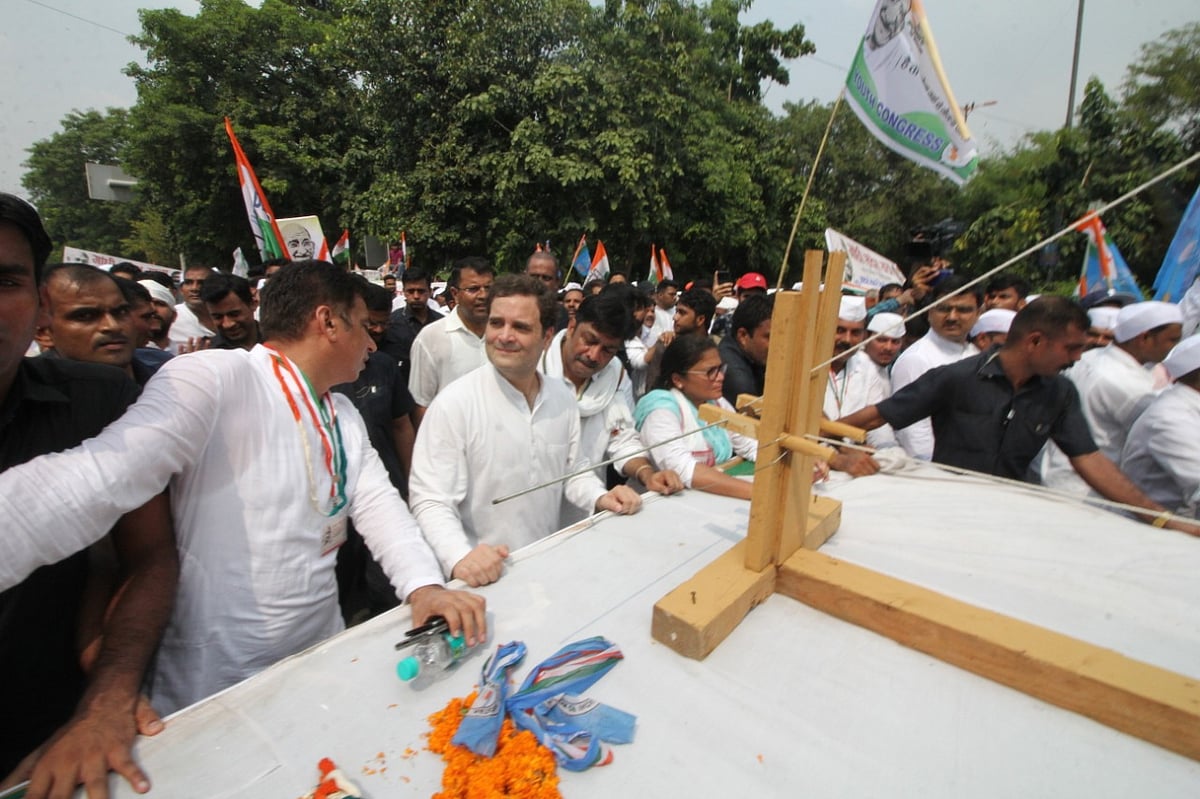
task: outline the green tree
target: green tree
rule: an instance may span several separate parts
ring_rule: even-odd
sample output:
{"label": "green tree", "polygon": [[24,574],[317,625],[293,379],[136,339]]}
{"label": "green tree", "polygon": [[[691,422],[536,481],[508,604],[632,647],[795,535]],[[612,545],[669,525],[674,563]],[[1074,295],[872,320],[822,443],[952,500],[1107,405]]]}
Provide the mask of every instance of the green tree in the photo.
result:
{"label": "green tree", "polygon": [[63,118],[61,130],[47,139],[35,143],[30,149],[23,184],[38,207],[52,240],[61,244],[140,259],[146,256],[145,251],[125,251],[120,242],[130,233],[132,221],[138,212],[138,203],[110,202],[89,199],[84,163],[120,164],[129,134],[128,114],[124,109],[111,108],[103,112],[92,110],[71,112]]}
{"label": "green tree", "polygon": [[294,0],[266,0],[256,9],[239,0],[203,0],[194,17],[172,9],[141,11],[142,31],[134,40],[146,51],[148,66],[130,65],[127,71],[137,84],[138,100],[130,115],[129,163],[141,180],[144,194],[160,214],[173,247],[192,259],[225,265],[235,245],[252,255],[254,246],[241,197],[231,148],[222,123],[229,116],[275,212],[282,217],[317,213],[334,239],[345,221],[342,209],[348,196],[360,188],[353,178],[365,144],[356,122],[356,95],[346,57],[327,44],[335,12],[324,8],[330,4]]}
{"label": "green tree", "polygon": [[1167,128],[1179,134],[1188,153],[1200,149],[1200,23],[1193,23],[1166,33],[1156,41],[1142,45],[1138,59],[1128,69],[1122,88],[1124,107],[1142,120],[1142,127],[1152,129]]}

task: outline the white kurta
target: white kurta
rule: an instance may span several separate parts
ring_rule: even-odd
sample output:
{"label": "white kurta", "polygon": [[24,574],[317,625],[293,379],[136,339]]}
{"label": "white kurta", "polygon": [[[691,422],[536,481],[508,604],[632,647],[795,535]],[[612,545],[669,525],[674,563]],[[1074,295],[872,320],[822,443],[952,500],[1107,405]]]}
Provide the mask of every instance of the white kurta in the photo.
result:
{"label": "white kurta", "polygon": [[[891,376],[893,395],[931,369],[956,362],[980,352],[975,346],[969,343],[959,344],[943,338],[931,329],[920,339],[901,354],[894,363]],[[930,420],[926,418],[895,432],[896,439],[910,456],[924,460],[931,460],[934,446],[934,437]]]}
{"label": "white kurta", "polygon": [[[823,404],[823,413],[827,418],[835,420],[882,401],[889,396],[887,383],[880,378],[875,364],[861,352],[851,357],[841,372],[831,372],[826,387]],[[867,445],[877,448],[896,446],[895,436],[889,424],[868,432]]]}
{"label": "white kurta", "polygon": [[1200,519],[1200,448],[1197,444],[1196,430],[1200,430],[1200,391],[1176,383],[1156,397],[1134,423],[1129,431],[1120,460],[1121,469],[1152,499],[1175,513]]}
{"label": "white kurta", "polygon": [[[667,408],[660,408],[647,414],[640,431],[642,446],[654,448],[650,450],[651,458],[659,470],[671,470],[676,472],[685,486],[691,489],[696,465],[702,463],[713,465],[713,451],[704,438],[688,400],[677,390],[672,389],[672,394],[681,408],[678,414]],[[754,462],[757,455],[757,440],[732,432],[728,432],[734,455]],[[721,397],[715,403],[726,410],[734,410],[733,406]],[[680,439],[681,434],[689,432],[693,434]]]}
{"label": "white kurta", "polygon": [[1183,316],[1182,335],[1185,338],[1200,332],[1200,275],[1195,280],[1179,301],[1180,308]]}
{"label": "white kurta", "polygon": [[347,397],[333,395],[347,462],[346,506],[331,520],[312,507],[310,491],[328,508],[330,484],[318,431],[300,405],[307,448],[271,365],[270,352],[260,345],[252,350],[207,351],[174,358],[160,369],[132,408],[97,437],[68,452],[38,459],[0,474],[0,517],[5,518],[5,535],[0,540],[0,583],[11,584],[11,571],[29,563],[29,553],[11,548],[22,538],[40,544],[52,536],[64,555],[101,538],[124,512],[140,506],[168,485],[181,566],[176,606],[159,650],[151,698],[159,712],[170,712],[235,683],[341,630],[334,569],[336,553],[323,538],[332,522],[350,517],[401,596],[425,585],[443,583],[437,563],[368,440],[361,418]]}
{"label": "white kurta", "polygon": [[483,339],[467,328],[456,310],[428,324],[419,331],[411,346],[409,389],[416,404],[428,407],[437,394],[456,379],[476,369],[487,361]]}
{"label": "white kurta", "polygon": [[525,399],[489,362],[444,389],[429,407],[416,436],[409,488],[412,511],[447,575],[477,544],[506,545],[513,551],[557,531],[562,498],[590,513],[606,486],[589,472],[497,505],[492,500],[575,471],[580,465],[580,421],[575,399],[561,381],[544,379],[532,409]]}
{"label": "white kurta", "polygon": [[173,353],[177,353],[180,346],[189,344],[189,339],[211,338],[215,336],[215,332],[202,325],[196,315],[189,309],[185,303],[181,303],[174,306],[177,315],[168,332],[169,344],[169,350]]}
{"label": "white kurta", "polygon": [[[1098,450],[1115,463],[1119,461],[1129,428],[1152,399],[1155,389],[1155,379],[1152,371],[1114,343],[1085,352],[1081,359],[1063,373],[1075,384],[1080,396],[1082,409]],[[1082,495],[1090,493],[1091,489],[1074,470],[1065,454],[1049,441],[1036,462],[1043,484],[1050,488]]]}
{"label": "white kurta", "polygon": [[[560,380],[576,397],[580,418],[580,468],[590,463],[599,463],[615,457],[614,467],[619,474],[628,460],[636,455],[642,446],[634,421],[628,395],[622,388],[628,388],[630,381],[619,360],[614,358],[592,377],[581,392],[577,392],[573,384],[564,374],[561,356],[561,346],[566,334],[565,330],[556,334],[539,362],[539,371],[548,376]],[[564,528],[591,514],[564,500],[561,510],[559,525]],[[598,480],[605,481],[605,467],[598,467],[593,471]]]}

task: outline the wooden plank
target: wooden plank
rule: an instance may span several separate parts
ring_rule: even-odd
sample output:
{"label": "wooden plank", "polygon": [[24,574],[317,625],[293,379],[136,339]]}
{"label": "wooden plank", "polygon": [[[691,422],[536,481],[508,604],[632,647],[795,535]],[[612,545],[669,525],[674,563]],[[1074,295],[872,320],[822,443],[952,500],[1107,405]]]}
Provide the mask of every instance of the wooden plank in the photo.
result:
{"label": "wooden plank", "polygon": [[705,403],[699,406],[698,415],[703,423],[710,424],[722,420],[726,421],[725,429],[730,432],[735,432],[751,438],[758,438],[760,423],[758,419],[743,415],[719,406]]}
{"label": "wooden plank", "polygon": [[1044,628],[977,607],[818,552],[801,549],[779,569],[777,592],[942,660],[1190,758],[1200,760],[1200,681],[1154,666]]}
{"label": "wooden plank", "polygon": [[653,609],[651,633],[653,638],[686,657],[701,660],[717,647],[736,627],[751,610],[774,592],[776,570],[774,565],[758,572],[745,568],[745,540],[736,544],[707,566],[659,600]]}
{"label": "wooden plank", "polygon": [[842,505],[841,501],[828,497],[811,495],[806,531],[802,544],[803,548],[813,550],[817,549],[836,533],[840,525]]}

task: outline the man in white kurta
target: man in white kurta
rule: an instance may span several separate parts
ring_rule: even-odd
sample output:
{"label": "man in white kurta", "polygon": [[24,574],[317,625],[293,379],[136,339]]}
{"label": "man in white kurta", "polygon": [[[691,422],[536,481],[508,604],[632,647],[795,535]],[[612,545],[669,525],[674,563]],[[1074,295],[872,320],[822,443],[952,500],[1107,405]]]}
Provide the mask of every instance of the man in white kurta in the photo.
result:
{"label": "man in white kurta", "polygon": [[[482,599],[442,589],[441,570],[369,442],[362,419],[346,397],[328,393],[328,386],[352,377],[373,345],[365,329],[366,307],[356,289],[341,287],[355,302],[342,314],[329,305],[318,306],[304,324],[304,339],[272,341],[278,348],[208,351],[175,358],[163,367],[128,412],[97,437],[68,452],[40,458],[0,475],[0,512],[7,526],[0,553],[0,576],[62,556],[100,538],[126,509],[138,506],[169,484],[180,562],[179,588],[173,615],[162,642],[151,687],[152,702],[161,714],[189,705],[343,629],[333,566],[350,517],[398,592],[414,603],[414,622],[438,612],[472,633],[482,625]],[[276,324],[270,298],[279,300],[311,271],[334,272],[316,261],[291,265],[275,278],[263,308],[264,330]],[[352,279],[338,271],[335,281]]]}
{"label": "man in white kurta", "polygon": [[[928,313],[930,328],[928,332],[899,356],[893,366],[891,376],[893,393],[897,392],[927,372],[937,367],[954,363],[978,353],[978,349],[966,339],[979,313],[980,296],[971,290],[949,297],[963,286],[961,279],[952,277],[945,280],[935,288],[934,305]],[[930,419],[924,419],[895,432],[897,441],[911,457],[925,460],[932,459],[934,437]]]}
{"label": "man in white kurta", "polygon": [[451,284],[456,303],[454,311],[422,328],[413,342],[410,353],[409,389],[418,408],[418,418],[441,390],[458,378],[481,366],[486,360],[483,338],[487,301],[494,274],[487,262],[479,258],[465,258],[455,263]]}
{"label": "man in white kurta", "polygon": [[1119,465],[1135,484],[1152,499],[1175,513],[1200,519],[1200,449],[1197,445],[1195,431],[1200,430],[1200,335],[1193,335],[1176,346],[1162,363],[1177,381],[1154,400],[1130,427]]}
{"label": "man in white kurta", "polygon": [[[1161,361],[1179,340],[1182,318],[1177,305],[1158,302],[1141,302],[1120,308],[1114,327],[1114,343],[1085,352],[1078,363],[1065,373],[1078,390],[1084,415],[1099,451],[1114,462],[1119,462],[1130,427],[1149,403],[1155,392],[1155,377],[1149,367]],[[1049,443],[1039,458],[1041,480],[1047,487],[1080,495],[1087,495],[1091,490],[1077,474],[1064,454]]]}
{"label": "man in white kurta", "polygon": [[[489,362],[453,383],[435,398],[424,418],[415,443],[409,488],[411,509],[446,574],[478,586],[498,580],[508,553],[556,532],[563,498],[587,513],[604,509],[631,513],[641,506],[638,494],[623,486],[609,492],[591,470],[566,481],[551,482],[580,468],[580,420],[574,397],[562,381],[543,379],[536,366],[553,333],[557,309],[555,300],[538,279],[525,275],[503,275],[496,282],[489,300],[486,341]],[[492,501],[545,482],[551,484],[497,505]]]}
{"label": "man in white kurta", "polygon": [[[575,395],[581,423],[580,468],[612,459],[614,470],[620,475],[637,480],[641,485],[663,494],[673,493],[684,488],[678,476],[669,470],[659,471],[642,451],[641,439],[633,420],[629,375],[615,356],[635,326],[641,327],[631,313],[631,298],[619,288],[612,288],[586,299],[566,329],[556,334],[539,360],[538,371],[550,378],[559,380]],[[580,520],[591,512],[564,501],[560,516],[560,526],[567,526]],[[605,479],[606,469],[599,465],[593,472],[600,481]]]}

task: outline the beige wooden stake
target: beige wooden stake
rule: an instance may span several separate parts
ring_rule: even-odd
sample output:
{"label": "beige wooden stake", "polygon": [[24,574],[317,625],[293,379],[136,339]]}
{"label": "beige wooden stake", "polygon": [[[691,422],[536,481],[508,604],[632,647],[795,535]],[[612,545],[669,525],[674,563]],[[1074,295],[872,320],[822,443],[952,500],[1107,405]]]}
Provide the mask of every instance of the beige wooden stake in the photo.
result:
{"label": "beige wooden stake", "polygon": [[924,588],[803,548],[780,567],[775,590],[824,612],[873,631],[939,659],[1183,755],[1200,761],[1200,682],[1044,628],[971,605]]}

